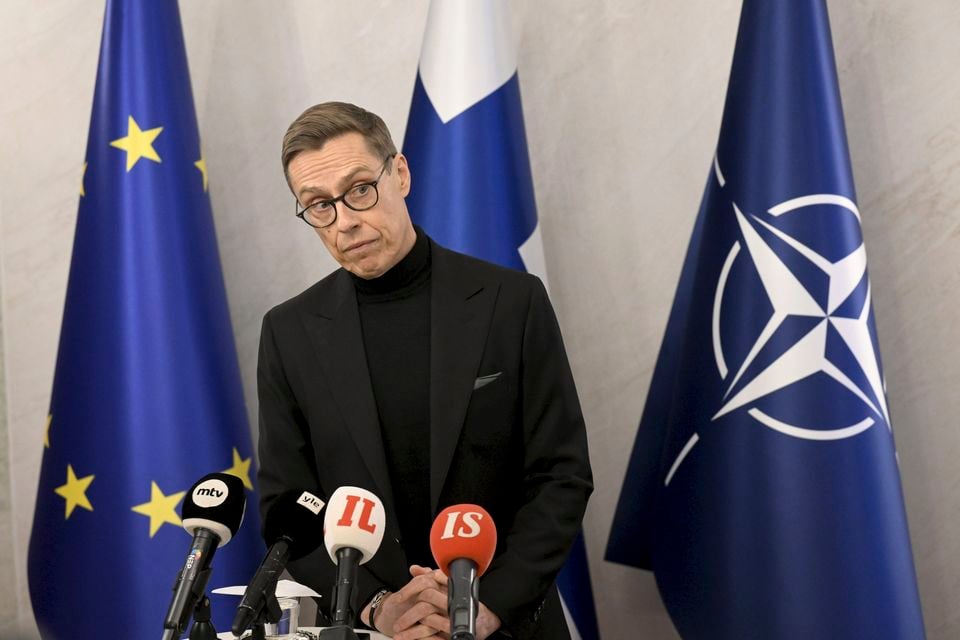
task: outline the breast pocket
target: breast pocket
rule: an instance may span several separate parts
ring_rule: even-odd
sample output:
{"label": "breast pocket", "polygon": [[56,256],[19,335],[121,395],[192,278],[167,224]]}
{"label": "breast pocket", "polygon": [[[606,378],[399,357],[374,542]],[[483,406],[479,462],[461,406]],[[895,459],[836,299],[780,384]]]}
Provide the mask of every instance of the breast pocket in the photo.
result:
{"label": "breast pocket", "polygon": [[513,430],[517,420],[518,394],[514,378],[509,371],[495,370],[490,373],[484,373],[476,378],[466,414],[465,427],[462,433],[462,442],[473,455],[493,459],[504,454],[503,448],[510,446]]}
{"label": "breast pocket", "polygon": [[503,371],[498,371],[491,374],[479,376],[475,379],[473,390],[476,391],[499,380],[503,376]]}

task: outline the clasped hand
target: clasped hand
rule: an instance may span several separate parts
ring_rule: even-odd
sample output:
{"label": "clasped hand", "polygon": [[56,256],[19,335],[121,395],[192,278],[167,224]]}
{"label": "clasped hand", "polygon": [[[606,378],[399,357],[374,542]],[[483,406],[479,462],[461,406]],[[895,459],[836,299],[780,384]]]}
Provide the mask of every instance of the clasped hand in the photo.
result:
{"label": "clasped hand", "polygon": [[[414,565],[410,567],[411,580],[397,592],[389,594],[382,602],[376,616],[376,626],[381,632],[398,640],[430,640],[435,639],[450,640],[450,623],[447,613],[447,577],[439,570]],[[478,640],[484,640],[500,627],[500,619],[484,605],[479,603],[476,628]]]}

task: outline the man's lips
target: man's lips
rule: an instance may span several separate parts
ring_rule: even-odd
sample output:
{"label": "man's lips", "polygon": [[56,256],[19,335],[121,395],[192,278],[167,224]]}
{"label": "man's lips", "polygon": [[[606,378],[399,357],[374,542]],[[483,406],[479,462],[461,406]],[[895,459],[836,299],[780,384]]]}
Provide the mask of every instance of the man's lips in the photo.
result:
{"label": "man's lips", "polygon": [[374,240],[365,240],[363,241],[357,242],[350,245],[343,250],[344,253],[348,253],[367,246],[376,241]]}

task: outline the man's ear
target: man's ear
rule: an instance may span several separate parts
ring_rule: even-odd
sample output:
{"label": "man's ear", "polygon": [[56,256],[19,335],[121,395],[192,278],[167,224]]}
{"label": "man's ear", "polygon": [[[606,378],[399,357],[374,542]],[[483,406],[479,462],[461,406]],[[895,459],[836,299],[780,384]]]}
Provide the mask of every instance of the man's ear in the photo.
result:
{"label": "man's ear", "polygon": [[411,186],[411,176],[408,163],[404,155],[398,152],[393,161],[395,169],[400,180],[400,189],[402,197],[405,197],[409,194]]}

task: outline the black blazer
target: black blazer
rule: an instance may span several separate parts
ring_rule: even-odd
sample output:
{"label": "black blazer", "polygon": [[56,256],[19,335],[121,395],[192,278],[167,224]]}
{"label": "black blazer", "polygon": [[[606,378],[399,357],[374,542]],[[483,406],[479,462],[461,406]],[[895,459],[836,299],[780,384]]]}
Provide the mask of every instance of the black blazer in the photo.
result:
{"label": "black blazer", "polygon": [[[579,529],[592,484],[583,417],[555,316],[542,283],[536,277],[454,253],[431,241],[430,441],[424,444],[424,464],[430,465],[430,498],[434,516],[446,506],[463,502],[480,504],[491,513],[499,534],[494,562],[480,581],[480,600],[501,618],[505,629],[515,638],[569,638],[554,580]],[[326,499],[339,485],[363,486],[383,499],[388,525],[380,551],[358,572],[359,602],[365,602],[378,588],[400,589],[410,578],[395,514],[404,506],[395,504],[365,355],[354,286],[350,275],[341,268],[299,295],[270,310],[263,320],[258,366],[260,511],[262,516],[282,491],[303,487]],[[288,566],[293,577],[327,595],[336,571],[322,544],[316,552]]]}

